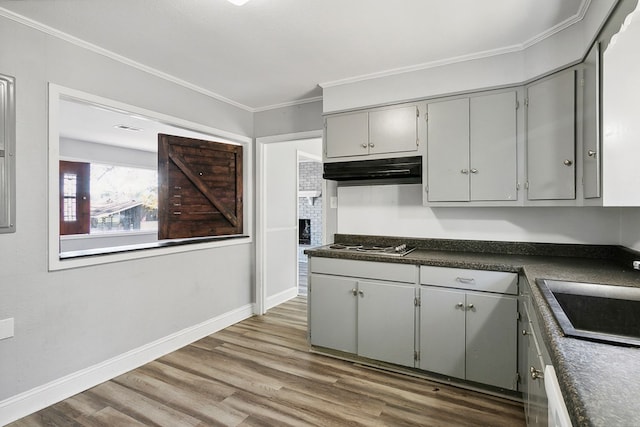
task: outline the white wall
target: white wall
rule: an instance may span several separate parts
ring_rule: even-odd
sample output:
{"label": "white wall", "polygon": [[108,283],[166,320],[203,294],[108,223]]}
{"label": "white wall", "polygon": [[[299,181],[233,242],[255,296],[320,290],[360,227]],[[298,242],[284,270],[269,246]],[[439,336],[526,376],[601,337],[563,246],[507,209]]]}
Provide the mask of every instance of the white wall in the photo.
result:
{"label": "white wall", "polygon": [[621,208],[620,233],[620,244],[629,248],[640,251],[640,208]]}
{"label": "white wall", "polygon": [[9,398],[200,323],[251,304],[253,300],[252,289],[253,247],[251,243],[54,272],[47,271],[47,213],[58,208],[47,204],[47,87],[50,82],[241,135],[252,136],[253,128],[252,114],[48,35],[0,16],[0,73],[16,76],[17,134],[16,150],[17,190],[17,233],[0,235],[0,319],[15,318],[15,337],[0,341],[0,423]]}
{"label": "white wall", "polygon": [[255,138],[277,135],[292,134],[323,129],[323,122],[322,111],[323,101],[315,101],[307,103],[257,112],[254,116],[254,134]]}
{"label": "white wall", "polygon": [[[618,244],[620,218],[618,208],[552,208],[548,207],[534,208],[430,208],[422,206],[421,185],[410,185],[360,186],[338,188],[338,233],[366,234],[426,238],[515,241],[592,244]],[[640,237],[640,225],[636,229]]]}

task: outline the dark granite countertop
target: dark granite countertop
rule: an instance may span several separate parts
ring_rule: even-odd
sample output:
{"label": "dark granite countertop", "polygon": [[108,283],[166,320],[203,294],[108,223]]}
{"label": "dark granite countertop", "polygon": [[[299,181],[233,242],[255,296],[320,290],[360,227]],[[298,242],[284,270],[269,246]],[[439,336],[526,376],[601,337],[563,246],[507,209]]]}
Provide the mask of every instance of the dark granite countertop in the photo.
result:
{"label": "dark granite countertop", "polygon": [[[524,276],[531,286],[531,296],[542,331],[544,341],[549,351],[558,379],[562,393],[574,426],[640,426],[640,381],[636,376],[640,370],[640,348],[631,348],[587,341],[564,336],[536,283],[536,279],[541,278],[640,287],[640,272],[632,269],[630,260],[640,255],[625,248],[615,246],[538,244],[534,243],[459,241],[431,239],[410,239],[410,245],[419,248],[404,257],[396,257],[348,251],[336,251],[322,247],[304,251],[310,256],[463,268],[515,272]],[[399,244],[408,240],[389,237],[366,236],[366,244]],[[344,243],[362,240],[363,236],[335,235],[335,241]]]}

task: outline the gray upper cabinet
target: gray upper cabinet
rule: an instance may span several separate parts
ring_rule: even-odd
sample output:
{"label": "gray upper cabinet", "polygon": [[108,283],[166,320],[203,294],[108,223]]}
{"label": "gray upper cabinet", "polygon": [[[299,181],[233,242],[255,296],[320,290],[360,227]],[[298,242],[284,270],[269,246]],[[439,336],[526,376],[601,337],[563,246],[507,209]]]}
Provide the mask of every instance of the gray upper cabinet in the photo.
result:
{"label": "gray upper cabinet", "polygon": [[418,117],[419,111],[417,105],[406,105],[404,106],[373,110],[369,111],[328,116],[326,120],[325,139],[325,150],[326,158],[335,158],[409,152],[414,152],[418,150]]}
{"label": "gray upper cabinet", "polygon": [[427,110],[428,115],[427,138],[428,202],[443,201],[469,201],[469,98],[460,99],[427,104]]}
{"label": "gray upper cabinet", "polygon": [[326,117],[326,123],[325,148],[327,157],[337,157],[360,156],[369,154],[369,144],[368,113],[366,112],[355,113]]}
{"label": "gray upper cabinet", "polygon": [[427,159],[428,202],[487,201],[517,201],[517,142],[516,91],[511,91],[432,103],[428,104]]}
{"label": "gray upper cabinet", "polygon": [[533,84],[527,87],[527,174],[528,200],[553,200],[576,199],[575,178],[575,70],[570,70]]}
{"label": "gray upper cabinet", "polygon": [[582,150],[583,172],[583,186],[584,198],[601,198],[601,136],[600,103],[601,98],[600,85],[600,54],[599,43],[595,43],[584,62],[582,82],[583,90],[583,116],[582,120],[583,138]]}
{"label": "gray upper cabinet", "polygon": [[416,106],[412,106],[399,107],[382,110],[371,111],[369,114],[369,149],[370,154],[416,151],[418,147],[417,126],[418,110]]}
{"label": "gray upper cabinet", "polygon": [[470,98],[470,186],[471,200],[478,201],[511,201],[517,199],[517,120],[516,116],[517,100],[515,91]]}

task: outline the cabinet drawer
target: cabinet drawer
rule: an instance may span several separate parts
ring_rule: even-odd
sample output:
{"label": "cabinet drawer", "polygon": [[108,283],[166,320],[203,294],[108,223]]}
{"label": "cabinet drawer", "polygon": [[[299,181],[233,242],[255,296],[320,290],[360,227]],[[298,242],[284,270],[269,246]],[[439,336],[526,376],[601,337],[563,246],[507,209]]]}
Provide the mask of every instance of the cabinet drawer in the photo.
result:
{"label": "cabinet drawer", "polygon": [[310,257],[310,273],[316,273],[354,277],[390,281],[412,283],[417,283],[418,268],[414,265],[391,263],[381,262],[361,261],[330,258]]}
{"label": "cabinet drawer", "polygon": [[420,266],[420,284],[425,285],[432,285],[462,289],[484,291],[517,295],[517,274],[513,273],[490,271],[428,266]]}

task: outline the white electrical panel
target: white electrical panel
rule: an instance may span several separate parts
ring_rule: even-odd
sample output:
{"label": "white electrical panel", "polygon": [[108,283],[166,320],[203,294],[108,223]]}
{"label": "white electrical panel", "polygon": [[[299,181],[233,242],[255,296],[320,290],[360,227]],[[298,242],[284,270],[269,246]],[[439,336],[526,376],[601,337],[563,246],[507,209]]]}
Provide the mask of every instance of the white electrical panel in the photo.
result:
{"label": "white electrical panel", "polygon": [[0,74],[0,233],[7,233],[15,231],[15,91],[15,81],[13,77],[5,76]]}

